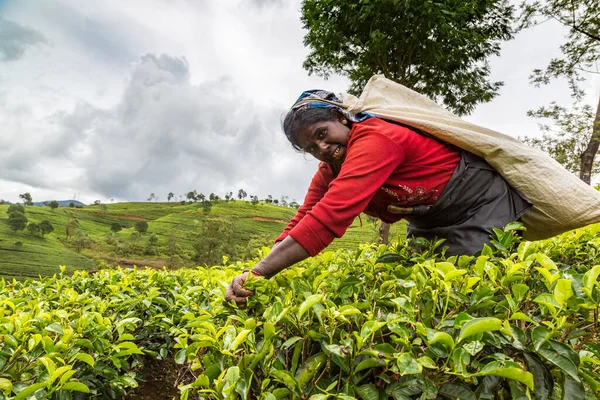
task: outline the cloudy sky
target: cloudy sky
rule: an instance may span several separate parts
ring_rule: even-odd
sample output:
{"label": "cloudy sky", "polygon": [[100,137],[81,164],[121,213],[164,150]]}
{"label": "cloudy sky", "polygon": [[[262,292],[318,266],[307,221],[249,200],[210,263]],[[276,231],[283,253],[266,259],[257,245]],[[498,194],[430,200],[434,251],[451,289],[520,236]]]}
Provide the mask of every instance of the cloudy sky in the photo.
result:
{"label": "cloudy sky", "polygon": [[[344,77],[331,77],[328,81],[306,74],[301,65],[308,52],[302,44],[304,34],[299,19],[300,0],[232,0],[176,1],[154,0],[85,2],[77,0],[0,0],[0,199],[17,202],[19,193],[30,192],[35,201],[75,198],[86,203],[100,201],[143,201],[153,192],[163,201],[170,191],[178,196],[192,190],[208,194],[212,192],[221,195],[241,188],[260,197],[286,195],[301,202],[317,162],[292,150],[280,129],[281,116],[302,90],[316,88],[343,91],[349,86]],[[504,45],[501,57],[491,59],[492,79],[506,82],[499,98],[479,107],[466,119],[514,136],[539,135],[536,122],[525,115],[526,111],[557,99],[568,106],[568,90],[562,81],[537,90],[527,83],[531,69],[543,67],[552,56],[556,56],[565,31],[549,22]],[[589,103],[596,106],[600,80],[587,81]]]}

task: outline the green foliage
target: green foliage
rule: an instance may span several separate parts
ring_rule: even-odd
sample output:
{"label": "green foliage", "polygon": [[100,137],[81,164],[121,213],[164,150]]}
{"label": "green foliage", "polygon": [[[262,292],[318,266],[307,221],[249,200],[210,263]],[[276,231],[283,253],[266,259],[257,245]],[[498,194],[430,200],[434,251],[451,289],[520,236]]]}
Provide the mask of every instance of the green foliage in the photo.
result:
{"label": "green foliage", "polygon": [[111,231],[116,233],[122,230],[122,225],[119,223],[116,222],[111,224]]}
{"label": "green foliage", "polygon": [[499,54],[501,42],[513,38],[512,21],[513,8],[506,0],[470,0],[466,1],[416,0],[401,1],[383,0],[348,1],[338,0],[305,0],[302,5],[302,22],[307,32],[304,41],[311,51],[303,65],[311,73],[326,77],[333,73],[337,73],[348,76],[352,83],[351,91],[359,94],[367,81],[373,74],[381,74],[421,93],[439,101],[458,114],[467,114],[473,110],[476,104],[489,101],[497,95],[502,82],[489,82],[488,57]]}
{"label": "green foliage", "polygon": [[48,203],[48,206],[53,210],[59,207],[60,206],[58,202],[55,200],[53,200]]}
{"label": "green foliage", "polygon": [[145,221],[139,221],[135,223],[134,227],[136,231],[140,233],[144,233],[147,232],[148,228],[148,223]]}
{"label": "green foliage", "polygon": [[41,235],[43,236],[54,231],[54,228],[50,221],[46,220],[43,220],[42,222],[38,224],[40,231]]}
{"label": "green foliage", "polygon": [[29,222],[28,226],[27,224],[27,229],[30,234],[35,235],[41,234],[41,232],[40,228],[38,224],[33,222]]}
{"label": "green foliage", "polygon": [[215,265],[220,263],[223,255],[230,255],[233,251],[233,233],[234,227],[232,221],[222,218],[204,218],[201,223],[200,232],[196,237],[193,243],[193,248],[195,253],[194,260],[202,265]]}
{"label": "green foliage", "polygon": [[486,246],[478,257],[439,257],[440,245],[421,243],[427,252],[418,254],[407,242],[389,247],[360,246],[353,251],[327,252],[290,268],[270,280],[251,276],[244,286],[254,291],[246,310],[224,304],[225,287],[231,278],[252,265],[247,263],[190,270],[102,270],[92,276],[85,272],[20,283],[0,281],[0,389],[7,400],[27,397],[61,399],[73,390],[88,391],[92,398],[118,399],[137,386],[145,356],[163,360],[171,356],[179,364],[188,363],[196,379],[180,386],[181,398],[230,399],[396,399],[593,398],[599,394],[600,352],[597,337],[597,311],[600,304],[600,266],[596,265],[600,246],[600,233],[590,229],[579,230],[542,243],[518,242],[514,224],[505,232],[498,229],[491,248]]}
{"label": "green foliage", "polygon": [[19,198],[23,200],[24,207],[25,206],[33,206],[33,202],[31,194],[27,192],[19,195]]}
{"label": "green foliage", "polygon": [[9,216],[14,213],[20,213],[24,214],[25,213],[25,209],[22,205],[18,204],[12,204],[8,207],[7,212],[7,213]]}
{"label": "green foliage", "polygon": [[26,228],[28,221],[24,213],[15,211],[11,213],[10,212],[8,219],[8,224],[12,230],[16,232],[16,231],[23,230]]}
{"label": "green foliage", "polygon": [[[581,166],[581,156],[586,149],[592,137],[594,116],[594,111],[590,105],[576,105],[570,110],[558,105],[555,101],[548,107],[541,107],[535,111],[528,111],[527,115],[542,120],[549,120],[551,123],[540,123],[539,127],[544,133],[543,138],[523,138],[524,142],[547,152],[567,169],[575,174],[579,175]],[[592,174],[600,173],[600,163],[597,159],[593,165]]]}
{"label": "green foliage", "polygon": [[[599,73],[598,66],[600,59],[600,8],[597,0],[548,0],[544,1],[522,1],[521,28],[533,26],[552,20],[558,22],[568,29],[565,42],[560,46],[561,56],[550,60],[545,69],[535,69],[530,78],[531,82],[538,86],[545,84],[556,78],[567,78],[573,97],[577,103],[582,101],[585,93],[581,86],[581,82],[585,81],[586,75]],[[578,128],[573,127],[567,131],[574,138],[568,139],[563,136],[557,143],[558,148],[555,152],[561,154],[563,145],[573,141],[582,146],[582,151],[575,155],[580,157],[579,176],[586,184],[591,184],[591,178],[595,168],[594,159],[600,147],[600,107],[593,118],[589,118],[589,134],[583,135],[588,137],[587,143],[582,143],[583,138]],[[549,147],[553,142],[545,138],[544,144]],[[543,108],[536,112],[543,112]]]}

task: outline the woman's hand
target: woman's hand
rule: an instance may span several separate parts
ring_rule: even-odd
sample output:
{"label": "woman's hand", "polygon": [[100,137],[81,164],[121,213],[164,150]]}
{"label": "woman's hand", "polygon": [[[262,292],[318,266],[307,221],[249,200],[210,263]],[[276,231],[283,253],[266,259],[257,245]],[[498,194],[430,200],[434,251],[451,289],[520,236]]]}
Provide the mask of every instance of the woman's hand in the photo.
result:
{"label": "woman's hand", "polygon": [[254,293],[251,291],[243,288],[243,284],[244,284],[248,276],[249,272],[244,272],[244,273],[235,277],[230,284],[227,289],[226,294],[226,298],[227,302],[235,301],[237,305],[241,307],[245,306],[247,301],[246,298],[252,295]]}

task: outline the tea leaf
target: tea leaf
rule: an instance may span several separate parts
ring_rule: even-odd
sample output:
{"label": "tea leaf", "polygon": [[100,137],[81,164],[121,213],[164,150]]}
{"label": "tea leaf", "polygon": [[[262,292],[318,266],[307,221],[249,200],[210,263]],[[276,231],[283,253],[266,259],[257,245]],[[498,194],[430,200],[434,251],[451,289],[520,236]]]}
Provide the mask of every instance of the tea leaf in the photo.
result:
{"label": "tea leaf", "polygon": [[476,318],[467,322],[462,328],[460,332],[458,342],[460,342],[464,339],[478,333],[495,331],[502,329],[502,321],[496,318],[490,317],[483,318]]}

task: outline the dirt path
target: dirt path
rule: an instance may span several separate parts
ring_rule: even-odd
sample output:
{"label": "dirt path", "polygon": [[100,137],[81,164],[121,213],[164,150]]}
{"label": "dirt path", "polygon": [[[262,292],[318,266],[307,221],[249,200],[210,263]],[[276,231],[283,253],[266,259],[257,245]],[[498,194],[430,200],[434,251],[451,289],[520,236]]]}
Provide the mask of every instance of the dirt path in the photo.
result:
{"label": "dirt path", "polygon": [[135,216],[118,214],[103,213],[97,212],[88,212],[91,214],[100,215],[98,216],[114,217],[131,220],[142,221],[152,221],[152,219]]}
{"label": "dirt path", "polygon": [[250,219],[255,220],[262,221],[275,222],[287,224],[290,221],[287,221],[280,219],[265,217],[253,217]]}

